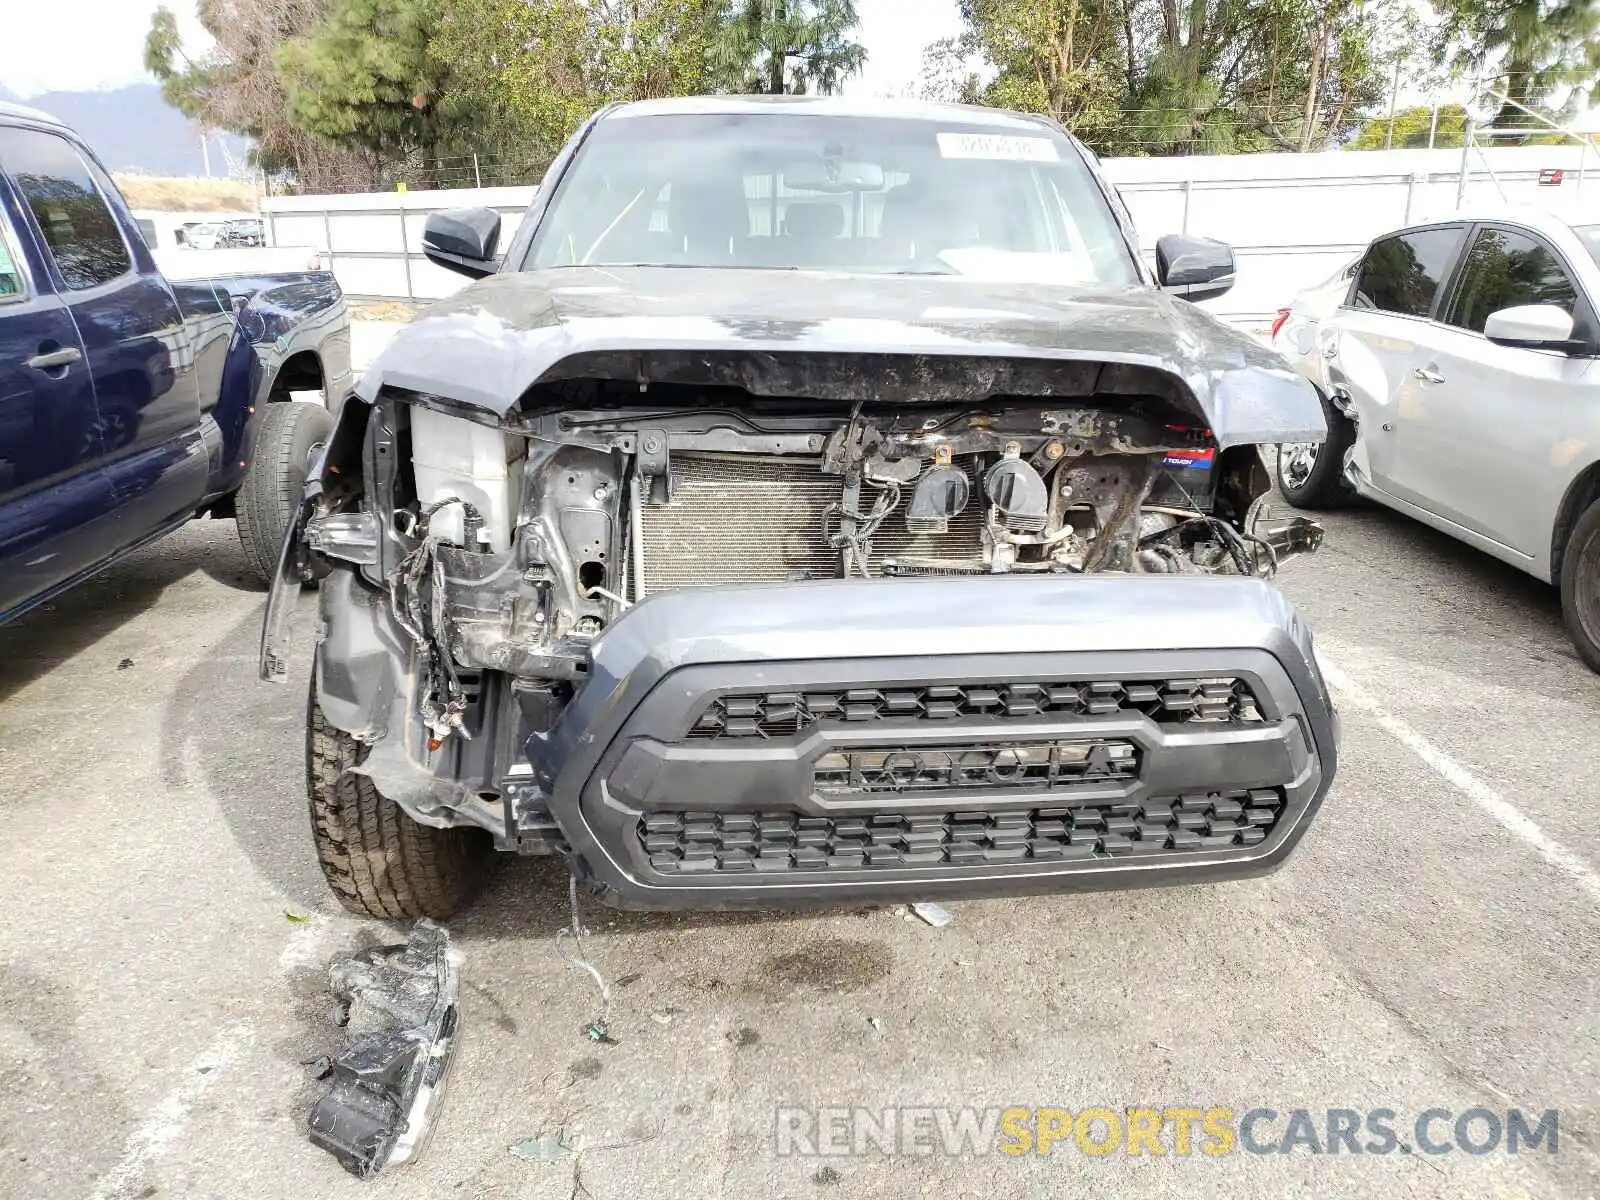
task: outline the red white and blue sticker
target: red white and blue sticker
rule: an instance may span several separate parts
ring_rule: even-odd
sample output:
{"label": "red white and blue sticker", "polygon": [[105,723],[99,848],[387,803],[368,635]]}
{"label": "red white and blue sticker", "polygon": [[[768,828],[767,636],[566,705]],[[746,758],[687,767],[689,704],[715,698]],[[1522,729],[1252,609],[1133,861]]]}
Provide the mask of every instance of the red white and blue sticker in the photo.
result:
{"label": "red white and blue sticker", "polygon": [[1205,448],[1201,449],[1181,449],[1168,451],[1161,464],[1166,467],[1205,470],[1209,471],[1213,467],[1216,453],[1214,448]]}

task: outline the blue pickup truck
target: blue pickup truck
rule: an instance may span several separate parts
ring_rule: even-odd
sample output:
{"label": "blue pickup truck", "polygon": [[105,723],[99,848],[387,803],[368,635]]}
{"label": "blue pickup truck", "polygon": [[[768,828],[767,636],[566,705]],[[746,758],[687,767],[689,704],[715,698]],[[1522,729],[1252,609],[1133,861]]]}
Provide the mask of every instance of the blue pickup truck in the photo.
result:
{"label": "blue pickup truck", "polygon": [[[236,517],[246,558],[263,583],[272,576],[287,521],[298,507],[307,463],[332,426],[328,406],[336,406],[350,384],[350,338],[344,297],[330,272],[317,271],[170,281],[159,271],[122,196],[92,153],[70,130],[44,113],[0,102],[0,622],[6,621],[196,516]],[[294,393],[321,393],[325,403],[294,402]]]}

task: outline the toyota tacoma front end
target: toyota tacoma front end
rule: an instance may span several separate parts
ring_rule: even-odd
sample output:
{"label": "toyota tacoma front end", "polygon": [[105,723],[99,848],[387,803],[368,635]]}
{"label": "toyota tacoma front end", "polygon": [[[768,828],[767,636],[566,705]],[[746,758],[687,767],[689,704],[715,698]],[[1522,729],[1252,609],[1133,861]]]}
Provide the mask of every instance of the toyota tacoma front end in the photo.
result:
{"label": "toyota tacoma front end", "polygon": [[[1317,397],[1267,350],[1149,284],[1110,196],[1068,138],[1028,118],[933,107],[915,118],[847,119],[836,107],[727,100],[628,105],[585,128],[493,275],[422,315],[375,364],[342,414],[286,551],[262,649],[268,676],[286,672],[282,631],[296,579],[320,576],[321,623],[308,719],[314,834],[330,883],[349,907],[382,916],[449,915],[482,881],[491,851],[561,855],[580,880],[617,905],[668,909],[1007,894],[1235,878],[1278,866],[1303,834],[1334,776],[1336,724],[1304,624],[1268,580],[1282,559],[1321,540],[1315,524],[1268,520],[1257,444],[1322,437]],[[1075,197],[1070,227],[1004,236],[1045,239],[975,258],[965,216],[943,216],[926,189],[999,172],[1027,196]],[[432,229],[438,259],[486,275],[494,238],[471,212]],[[640,165],[638,146],[659,146],[676,123],[705,162]],[[1013,277],[1038,255],[1085,277],[1057,286]],[[1171,288],[1184,274],[1167,245],[1160,270]],[[735,186],[719,200],[704,191],[721,169]]]}

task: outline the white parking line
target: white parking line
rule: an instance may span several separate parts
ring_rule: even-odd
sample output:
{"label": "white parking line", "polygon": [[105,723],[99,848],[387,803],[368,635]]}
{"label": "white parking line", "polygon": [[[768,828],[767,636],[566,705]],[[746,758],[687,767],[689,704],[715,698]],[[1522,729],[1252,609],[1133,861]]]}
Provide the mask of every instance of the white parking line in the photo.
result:
{"label": "white parking line", "polygon": [[1545,860],[1579,885],[1595,902],[1600,903],[1600,876],[1583,858],[1555,841],[1537,824],[1487,784],[1391,712],[1341,668],[1320,653],[1316,656],[1324,676],[1345,703],[1371,717],[1385,730],[1413,752],[1454,787],[1469,798],[1506,829],[1533,847]]}
{"label": "white parking line", "polygon": [[[240,1057],[256,1036],[252,1027],[237,1024],[223,1031],[205,1050],[185,1067],[185,1078],[158,1103],[146,1121],[128,1137],[122,1157],[98,1183],[92,1194],[92,1200],[117,1200],[128,1195],[130,1187],[140,1181],[143,1172],[165,1154],[182,1133],[194,1107],[209,1088],[217,1073]],[[278,958],[278,974],[285,977],[317,961],[328,936],[333,930],[333,921],[322,913],[311,913],[289,936]]]}
{"label": "white parking line", "polygon": [[148,1119],[128,1137],[122,1157],[100,1180],[92,1194],[94,1200],[113,1200],[126,1194],[129,1187],[138,1181],[145,1168],[162,1155],[183,1130],[195,1105],[210,1087],[218,1072],[239,1057],[253,1037],[253,1030],[244,1026],[233,1026],[225,1030],[185,1068],[186,1077],[155,1106]]}

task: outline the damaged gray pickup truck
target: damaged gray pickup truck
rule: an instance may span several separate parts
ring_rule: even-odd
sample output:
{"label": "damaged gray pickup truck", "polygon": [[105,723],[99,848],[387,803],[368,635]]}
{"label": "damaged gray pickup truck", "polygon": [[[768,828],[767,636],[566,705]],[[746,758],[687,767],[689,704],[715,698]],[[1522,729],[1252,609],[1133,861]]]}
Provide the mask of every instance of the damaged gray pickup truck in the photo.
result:
{"label": "damaged gray pickup truck", "polygon": [[263,632],[263,675],[285,675],[287,622],[301,580],[320,579],[320,628],[307,721],[312,834],[330,885],[347,908],[381,917],[448,916],[472,896],[498,852],[560,855],[583,885],[626,908],[724,907],[1016,894],[1231,879],[1276,868],[1305,832],[1335,774],[1336,722],[1305,624],[1267,579],[1280,561],[1321,541],[1317,525],[1266,520],[1259,444],[1323,439],[1318,396],[1273,353],[1188,303],[1227,290],[1234,266],[1227,246],[1186,236],[1160,239],[1152,278],[1120,199],[1079,144],[1045,119],[978,108],[722,97],[645,102],[604,109],[575,135],[501,254],[496,214],[464,209],[433,216],[423,239],[431,260],[479,280],[409,325],[363,377],[310,480]]}

